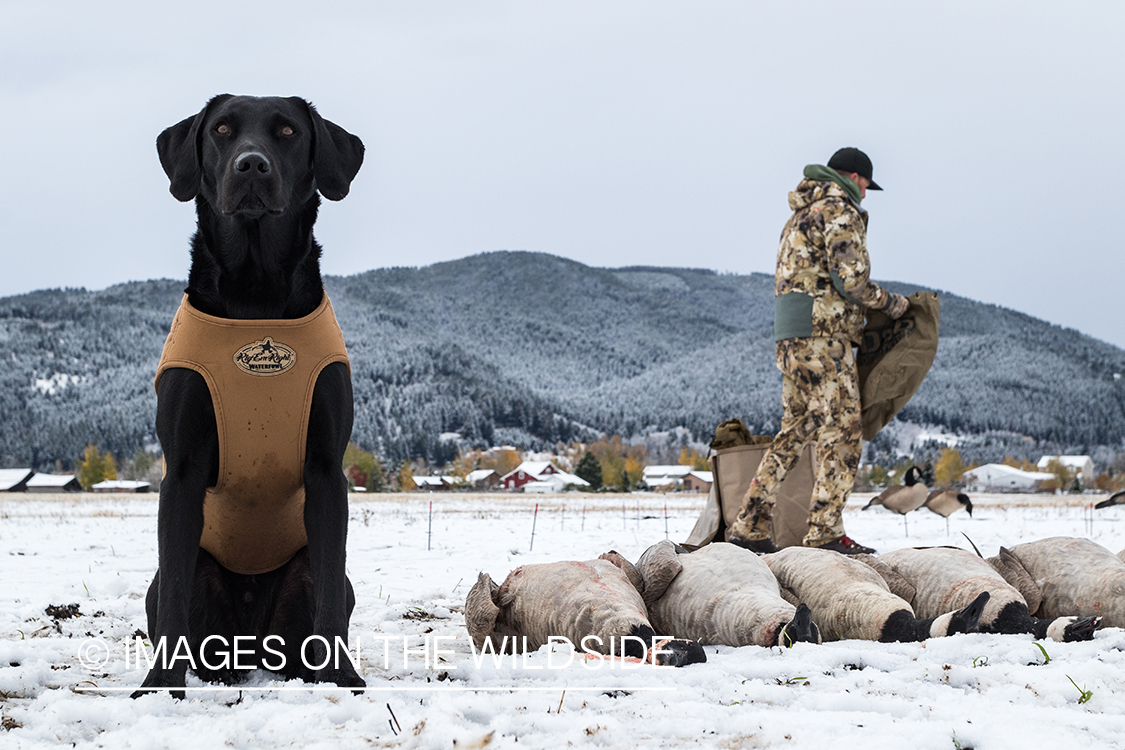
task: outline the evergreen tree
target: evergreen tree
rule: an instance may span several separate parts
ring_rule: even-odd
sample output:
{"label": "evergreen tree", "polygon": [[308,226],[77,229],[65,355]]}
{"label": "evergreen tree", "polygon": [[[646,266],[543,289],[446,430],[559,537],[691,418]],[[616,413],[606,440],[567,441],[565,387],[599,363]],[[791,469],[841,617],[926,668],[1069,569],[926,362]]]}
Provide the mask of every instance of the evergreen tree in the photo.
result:
{"label": "evergreen tree", "polygon": [[621,473],[621,482],[618,489],[622,492],[631,492],[631,482],[629,472],[623,469]]}
{"label": "evergreen tree", "polygon": [[591,490],[597,490],[601,488],[602,484],[602,471],[601,466],[595,455],[591,452],[587,450],[579,461],[574,471],[575,475],[581,478],[590,484]]}
{"label": "evergreen tree", "polygon": [[376,458],[373,463],[367,477],[366,487],[368,492],[385,492],[387,489],[387,480],[385,470],[381,462]]}

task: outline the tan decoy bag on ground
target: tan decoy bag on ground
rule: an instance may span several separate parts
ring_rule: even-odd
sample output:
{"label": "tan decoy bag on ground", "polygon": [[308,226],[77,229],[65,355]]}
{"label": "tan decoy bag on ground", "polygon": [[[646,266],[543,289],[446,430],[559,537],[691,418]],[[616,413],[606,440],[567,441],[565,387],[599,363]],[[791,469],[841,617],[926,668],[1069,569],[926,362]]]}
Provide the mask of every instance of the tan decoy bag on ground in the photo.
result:
{"label": "tan decoy bag on ground", "polygon": [[[722,423],[716,430],[716,436],[712,443],[716,451],[709,459],[714,478],[706,505],[684,545],[693,548],[701,547],[716,540],[725,541],[729,538],[729,528],[740,510],[743,497],[771,441],[773,436],[751,436],[740,420],[735,419]],[[812,444],[806,446],[797,463],[780,485],[773,516],[773,542],[780,547],[800,545],[808,529],[807,520],[815,477]]]}

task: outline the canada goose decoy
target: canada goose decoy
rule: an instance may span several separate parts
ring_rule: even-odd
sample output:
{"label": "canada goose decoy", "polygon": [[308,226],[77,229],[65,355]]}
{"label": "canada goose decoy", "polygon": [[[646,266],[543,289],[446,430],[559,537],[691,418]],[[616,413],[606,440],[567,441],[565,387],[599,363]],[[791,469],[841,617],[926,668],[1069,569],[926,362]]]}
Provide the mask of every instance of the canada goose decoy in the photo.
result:
{"label": "canada goose decoy", "polygon": [[1104,547],[1088,539],[1073,537],[1053,537],[1012,546],[1011,550],[1001,547],[999,556],[987,559],[989,563],[1025,597],[1031,616],[1046,619],[1068,616],[1099,617],[1106,628],[1125,628],[1125,562]]}
{"label": "canada goose decoy", "polygon": [[[987,591],[990,595],[979,621],[979,632],[996,633],[1032,633],[1037,639],[1048,638],[1067,642],[1091,640],[1101,621],[1097,616],[1068,616],[1052,619],[1039,619],[1030,615],[1028,599],[983,558],[974,553],[951,547],[932,547],[896,550],[877,557],[862,559],[884,578],[892,592],[906,600],[911,606],[917,618],[936,617],[951,609],[969,604],[980,591]],[[1028,594],[1038,611],[1041,598],[1037,590]]]}
{"label": "canada goose decoy", "polygon": [[889,510],[904,516],[904,532],[908,535],[905,515],[910,512],[922,506],[926,501],[930,490],[920,482],[922,471],[918,466],[911,466],[905,473],[903,484],[889,487],[869,502],[862,510],[866,510],[875,505],[881,505]]}
{"label": "canada goose decoy", "polygon": [[871,567],[855,557],[817,548],[793,546],[761,558],[774,574],[784,597],[807,604],[824,640],[858,639],[885,642],[917,642],[928,638],[978,631],[980,619],[990,597],[987,591],[980,592],[968,605],[956,610],[947,609],[934,617],[919,619],[909,603],[891,590],[884,578]]}
{"label": "canada goose decoy", "polygon": [[965,494],[953,489],[937,490],[931,491],[922,506],[946,519],[947,536],[949,532],[948,519],[951,514],[963,507],[971,518],[973,509],[971,499]]}
{"label": "canada goose decoy", "polygon": [[1100,509],[1116,505],[1125,505],[1125,491],[1116,493],[1107,499],[1099,502],[1093,506],[1097,509]]}

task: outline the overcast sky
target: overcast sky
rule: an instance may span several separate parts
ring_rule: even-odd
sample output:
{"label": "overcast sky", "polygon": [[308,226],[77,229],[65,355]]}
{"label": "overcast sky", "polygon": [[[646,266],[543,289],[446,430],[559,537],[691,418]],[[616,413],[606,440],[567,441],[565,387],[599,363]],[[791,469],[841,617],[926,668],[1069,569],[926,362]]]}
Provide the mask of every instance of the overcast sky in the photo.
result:
{"label": "overcast sky", "polygon": [[386,266],[418,266],[498,249],[543,251],[597,266],[656,265],[773,273],[778,235],[789,213],[786,198],[807,163],[824,163],[838,146],[857,145],[870,155],[884,192],[867,194],[873,277],[927,285],[1019,310],[1125,347],[1121,175],[1125,173],[1125,53],[1125,2],[840,2],[656,1],[434,2],[107,3],[39,1],[5,4],[0,32],[0,229],[0,296],[60,285],[96,289],[127,280],[186,276],[195,209],[172,198],[153,145],[160,130],[198,111],[216,93],[304,96],[332,121],[363,138],[368,155],[347,199],[323,207],[316,230],[328,274],[348,274]]}

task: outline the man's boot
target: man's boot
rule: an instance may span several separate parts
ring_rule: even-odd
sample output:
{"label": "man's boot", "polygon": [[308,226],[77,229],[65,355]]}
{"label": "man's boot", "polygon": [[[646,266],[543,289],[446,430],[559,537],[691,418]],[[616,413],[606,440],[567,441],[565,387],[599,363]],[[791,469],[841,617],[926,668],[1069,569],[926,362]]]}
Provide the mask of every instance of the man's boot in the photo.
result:
{"label": "man's boot", "polygon": [[759,554],[766,554],[779,551],[771,538],[772,506],[756,495],[757,484],[755,480],[747,492],[737,518],[730,526],[729,542]]}

